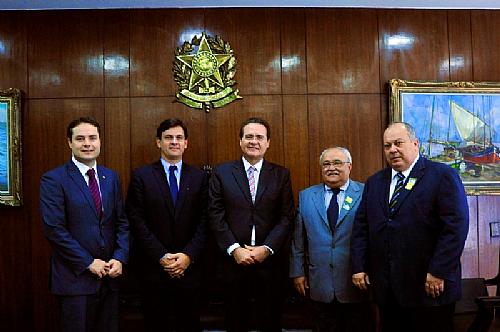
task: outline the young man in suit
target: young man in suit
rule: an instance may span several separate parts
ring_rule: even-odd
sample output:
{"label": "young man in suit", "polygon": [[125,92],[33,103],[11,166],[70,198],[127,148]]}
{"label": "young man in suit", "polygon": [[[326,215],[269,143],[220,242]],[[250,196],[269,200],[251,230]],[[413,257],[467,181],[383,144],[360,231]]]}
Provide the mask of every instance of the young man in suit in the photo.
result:
{"label": "young man in suit", "polygon": [[[284,276],[283,263],[281,259],[283,248],[287,240],[294,215],[293,197],[289,172],[286,168],[266,161],[264,157],[270,143],[270,128],[268,122],[260,118],[250,118],[242,123],[240,129],[240,145],[243,155],[241,159],[221,164],[215,168],[210,180],[209,191],[210,202],[209,207],[210,222],[217,242],[224,255],[222,262],[223,266],[222,273],[226,288],[226,327],[228,331],[246,331],[253,329],[264,331],[281,331],[281,282]],[[254,300],[254,308],[249,304]],[[256,317],[252,318],[254,312]]]}
{"label": "young man in suit", "polygon": [[352,167],[352,159],[349,151],[341,147],[333,147],[323,151],[319,159],[323,182],[303,190],[299,195],[299,206],[294,229],[290,261],[290,277],[293,278],[294,286],[300,294],[311,298],[315,314],[316,332],[370,332],[372,325],[368,292],[357,289],[351,281],[350,242],[355,213],[359,205],[364,185],[349,178]]}
{"label": "young man in suit", "polygon": [[68,144],[73,156],[69,162],[44,174],[41,179],[40,190],[40,203],[44,234],[52,245],[53,251],[51,269],[51,290],[59,300],[61,312],[61,331],[118,331],[118,278],[122,273],[122,265],[126,263],[128,258],[129,238],[128,222],[123,208],[121,189],[117,175],[111,170],[97,164],[96,160],[100,153],[100,125],[94,118],[84,117],[72,121],[67,128]]}
{"label": "young man in suit", "polygon": [[[206,239],[206,215],[208,182],[205,172],[189,165],[183,161],[183,155],[188,146],[188,129],[180,119],[172,118],[162,122],[156,130],[156,143],[160,153],[160,160],[134,171],[130,185],[127,200],[127,210],[137,251],[132,254],[134,268],[138,272],[142,290],[143,309],[147,331],[199,331],[199,291],[201,275],[200,256],[204,248]],[[174,313],[175,326],[168,326],[166,316]]]}
{"label": "young man in suit", "polygon": [[460,258],[467,235],[469,218],[467,201],[463,185],[457,172],[447,165],[431,161],[419,154],[419,142],[412,127],[406,123],[393,123],[384,132],[384,151],[389,167],[370,177],[366,183],[361,204],[358,209],[353,229],[352,248],[353,282],[361,289],[373,288],[375,299],[380,308],[382,332],[411,331],[429,331],[444,332],[453,331],[453,321],[454,307],[461,294],[461,277]]}

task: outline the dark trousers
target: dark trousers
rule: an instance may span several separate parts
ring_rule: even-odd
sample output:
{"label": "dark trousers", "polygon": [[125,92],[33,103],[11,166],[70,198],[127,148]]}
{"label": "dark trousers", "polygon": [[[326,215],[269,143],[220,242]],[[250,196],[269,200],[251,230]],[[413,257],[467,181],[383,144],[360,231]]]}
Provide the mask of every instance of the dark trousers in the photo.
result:
{"label": "dark trousers", "polygon": [[199,287],[191,284],[186,284],[179,280],[170,279],[161,284],[145,284],[143,288],[142,297],[142,305],[145,323],[146,332],[161,331],[173,331],[180,332],[185,331],[189,332],[200,331]]}
{"label": "dark trousers", "polygon": [[398,332],[402,331],[409,332],[454,332],[453,318],[455,309],[455,303],[440,306],[420,307],[403,307],[399,305],[393,295],[385,305],[379,307],[381,320],[382,332]]}
{"label": "dark trousers", "polygon": [[372,312],[372,308],[370,303],[340,303],[336,298],[332,303],[325,303],[314,301],[312,303],[314,311],[316,332],[369,332],[374,330],[374,324]]}
{"label": "dark trousers", "polygon": [[118,321],[119,299],[118,291],[114,291],[109,288],[107,284],[103,282],[98,293],[90,295],[66,296],[57,296],[60,307],[60,316],[61,332],[118,332]]}
{"label": "dark trousers", "polygon": [[282,286],[280,273],[276,269],[261,265],[255,265],[253,266],[240,266],[236,267],[235,272],[231,278],[227,281],[225,301],[226,307],[226,312],[225,316],[226,328],[228,332],[236,332],[254,330],[269,332],[281,331],[282,293]]}

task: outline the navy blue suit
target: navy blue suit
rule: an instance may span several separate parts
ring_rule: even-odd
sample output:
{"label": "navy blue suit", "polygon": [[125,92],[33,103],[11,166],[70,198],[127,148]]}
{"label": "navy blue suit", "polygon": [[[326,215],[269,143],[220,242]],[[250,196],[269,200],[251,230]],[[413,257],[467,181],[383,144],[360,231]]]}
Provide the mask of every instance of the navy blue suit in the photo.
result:
{"label": "navy blue suit", "polygon": [[[177,331],[191,331],[199,329],[199,307],[198,302],[201,277],[201,257],[206,241],[206,227],[208,196],[207,197],[208,183],[206,173],[183,162],[180,177],[180,185],[177,200],[174,205],[164,168],[160,161],[134,170],[127,198],[127,211],[130,221],[132,234],[136,244],[131,255],[131,264],[138,273],[142,284],[144,311],[148,331],[167,328],[164,323],[165,312],[172,311],[176,312]],[[190,257],[191,263],[182,278],[171,278],[158,261],[167,253],[179,253],[180,251]]]}
{"label": "navy blue suit", "polygon": [[[451,303],[460,298],[461,292],[460,286],[461,274],[460,259],[468,232],[468,206],[463,186],[457,172],[448,166],[425,159],[421,156],[415,165],[408,178],[416,180],[413,186],[406,184],[401,193],[396,210],[393,214],[389,214],[389,188],[391,180],[391,169],[387,168],[370,177],[366,182],[361,204],[356,215],[351,243],[353,273],[367,272],[372,283],[376,301],[384,305],[390,287],[400,306],[410,307],[440,305]],[[428,272],[437,277],[445,280],[444,293],[436,299],[426,295],[425,286],[426,275]]]}
{"label": "navy blue suit", "polygon": [[41,179],[40,190],[40,205],[43,224],[43,230],[53,249],[51,268],[51,289],[54,294],[64,296],[75,296],[96,294],[105,282],[112,292],[118,289],[119,280],[106,277],[101,280],[87,269],[95,258],[107,261],[114,258],[125,264],[128,259],[129,237],[128,222],[124,211],[120,186],[118,176],[111,170],[98,165],[97,170],[102,200],[103,213],[101,219],[95,207],[89,188],[78,168],[73,162],[69,162],[44,174]]}

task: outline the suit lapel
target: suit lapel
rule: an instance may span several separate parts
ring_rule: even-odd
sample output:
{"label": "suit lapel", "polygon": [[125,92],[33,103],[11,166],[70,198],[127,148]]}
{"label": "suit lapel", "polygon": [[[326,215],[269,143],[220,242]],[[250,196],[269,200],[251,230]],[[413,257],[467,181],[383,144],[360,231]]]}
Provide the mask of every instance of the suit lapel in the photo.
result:
{"label": "suit lapel", "polygon": [[112,190],[111,175],[108,170],[98,165],[97,168],[97,173],[99,180],[99,188],[101,193],[101,197],[103,212],[102,220],[104,220],[109,212],[112,211],[112,205],[114,200],[112,199],[111,194]]}
{"label": "suit lapel", "polygon": [[397,214],[400,208],[404,203],[407,198],[413,190],[415,185],[417,185],[420,179],[424,174],[425,165],[424,158],[421,156],[405,181],[404,185],[398,198],[394,210],[393,214]]}
{"label": "suit lapel", "polygon": [[[235,162],[233,166],[233,175],[237,183],[245,197],[251,204],[252,202],[248,180],[246,173],[244,169],[243,162],[240,160]],[[260,180],[259,178],[259,182],[260,184]]]}
{"label": "suit lapel", "polygon": [[352,181],[351,181],[345,193],[344,198],[344,202],[341,203],[339,215],[336,226],[338,227],[344,221],[346,216],[350,213],[353,213],[352,208],[357,202],[361,197],[361,193],[360,186]]}
{"label": "suit lapel", "polygon": [[180,186],[178,194],[178,196],[175,208],[175,213],[176,217],[178,216],[180,211],[182,211],[182,208],[184,204],[187,193],[190,189],[189,184],[190,184],[191,174],[191,169],[189,165],[185,163],[183,163],[180,178]]}
{"label": "suit lapel", "polygon": [[162,196],[162,200],[164,201],[167,206],[168,211],[174,216],[174,209],[173,202],[165,173],[164,167],[159,160],[153,166],[153,175],[156,180]]}
{"label": "suit lapel", "polygon": [[71,161],[67,164],[68,176],[74,181],[77,186],[81,191],[85,198],[86,198],[87,202],[95,213],[96,218],[99,218],[96,208],[89,189],[87,184],[84,178],[80,172],[77,166]]}
{"label": "suit lapel", "polygon": [[267,187],[271,180],[273,175],[272,171],[273,167],[268,163],[264,160],[262,165],[261,172],[259,176],[259,183],[258,181],[257,191],[255,199],[255,205],[257,205],[267,188]]}
{"label": "suit lapel", "polygon": [[386,216],[389,215],[389,196],[391,180],[391,168],[387,168],[384,170],[383,177],[380,184],[378,184],[383,191],[383,194],[379,196],[379,203],[381,206]]}
{"label": "suit lapel", "polygon": [[318,185],[315,190],[314,189],[312,200],[313,198],[313,203],[317,211],[325,225],[329,228],[329,225],[326,211],[325,200],[324,185]]}

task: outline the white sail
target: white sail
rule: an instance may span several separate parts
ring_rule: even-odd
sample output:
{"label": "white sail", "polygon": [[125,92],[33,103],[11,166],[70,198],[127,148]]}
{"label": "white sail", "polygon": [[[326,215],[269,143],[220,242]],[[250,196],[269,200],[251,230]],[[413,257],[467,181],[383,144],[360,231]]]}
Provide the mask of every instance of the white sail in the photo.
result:
{"label": "white sail", "polygon": [[469,111],[452,101],[451,102],[451,110],[455,124],[460,135],[463,140],[469,144],[479,143],[480,144],[490,144],[490,138],[494,136],[494,132],[492,128],[488,125],[480,118]]}

